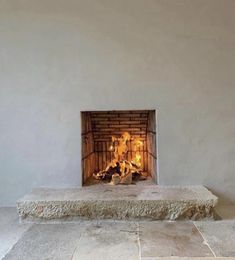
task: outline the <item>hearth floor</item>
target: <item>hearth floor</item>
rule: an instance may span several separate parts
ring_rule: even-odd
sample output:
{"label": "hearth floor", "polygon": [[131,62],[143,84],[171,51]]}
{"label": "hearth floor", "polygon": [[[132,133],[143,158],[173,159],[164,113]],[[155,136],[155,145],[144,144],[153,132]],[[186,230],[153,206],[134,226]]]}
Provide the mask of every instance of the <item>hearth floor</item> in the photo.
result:
{"label": "hearth floor", "polygon": [[49,220],[65,218],[105,219],[150,219],[154,220],[165,219],[173,220],[184,219],[191,219],[196,220],[204,218],[213,218],[214,208],[217,202],[217,197],[212,194],[209,190],[202,186],[186,186],[182,187],[172,186],[142,185],[119,185],[115,186],[108,184],[88,186],[82,188],[66,189],[59,189],[41,188],[35,189],[17,202],[20,219],[43,219]]}

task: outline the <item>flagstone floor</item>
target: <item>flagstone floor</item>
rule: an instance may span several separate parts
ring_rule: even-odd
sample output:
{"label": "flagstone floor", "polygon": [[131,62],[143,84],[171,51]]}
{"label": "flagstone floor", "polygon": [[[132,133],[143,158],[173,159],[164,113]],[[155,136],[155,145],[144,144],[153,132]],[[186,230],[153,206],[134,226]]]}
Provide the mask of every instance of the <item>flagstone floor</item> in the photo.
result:
{"label": "flagstone floor", "polygon": [[195,222],[187,221],[111,221],[105,220],[67,222],[59,221],[36,224],[30,223],[19,224],[17,213],[15,208],[0,208],[0,259],[11,260],[35,260],[40,259],[61,260],[98,260],[96,259],[107,260],[115,259],[122,260],[135,260],[140,259],[144,260],[177,259],[202,259],[206,260],[213,259],[235,259],[235,205],[225,205],[218,207],[217,211],[223,220],[213,221],[199,221]]}

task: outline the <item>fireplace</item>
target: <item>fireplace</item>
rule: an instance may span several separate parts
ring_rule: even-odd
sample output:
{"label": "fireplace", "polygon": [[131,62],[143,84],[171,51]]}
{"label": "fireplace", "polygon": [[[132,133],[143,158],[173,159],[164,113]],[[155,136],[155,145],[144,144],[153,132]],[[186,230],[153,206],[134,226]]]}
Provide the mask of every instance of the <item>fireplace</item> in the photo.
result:
{"label": "fireplace", "polygon": [[153,180],[156,184],[157,176],[156,121],[156,110],[115,110],[113,111],[87,111],[81,112],[82,142],[82,177],[83,185],[89,185],[104,182],[110,182],[113,184],[130,184],[138,181]]}

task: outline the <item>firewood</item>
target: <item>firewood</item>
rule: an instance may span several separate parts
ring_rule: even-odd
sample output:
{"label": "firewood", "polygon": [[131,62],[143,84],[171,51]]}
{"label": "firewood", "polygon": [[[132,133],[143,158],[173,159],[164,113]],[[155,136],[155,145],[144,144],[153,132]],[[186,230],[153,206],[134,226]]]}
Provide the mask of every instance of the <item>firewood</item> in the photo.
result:
{"label": "firewood", "polygon": [[121,179],[120,175],[117,173],[116,173],[112,175],[112,179],[111,184],[116,185],[120,183]]}

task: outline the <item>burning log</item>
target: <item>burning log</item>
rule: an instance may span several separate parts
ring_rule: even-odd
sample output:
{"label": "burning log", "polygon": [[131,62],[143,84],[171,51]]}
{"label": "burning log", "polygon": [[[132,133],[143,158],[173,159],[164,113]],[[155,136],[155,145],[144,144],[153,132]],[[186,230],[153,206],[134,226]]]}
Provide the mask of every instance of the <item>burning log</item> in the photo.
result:
{"label": "burning log", "polygon": [[93,174],[93,177],[98,180],[102,180],[111,181],[112,179],[112,183],[116,185],[117,184],[119,183],[124,184],[131,184],[133,179],[134,180],[142,179],[143,180],[147,178],[142,174],[142,169],[133,163],[125,160],[121,161],[115,161],[113,160],[107,167],[106,169],[99,172]]}
{"label": "burning log", "polygon": [[112,179],[111,184],[116,185],[120,183],[121,179],[120,175],[116,173],[112,175]]}

